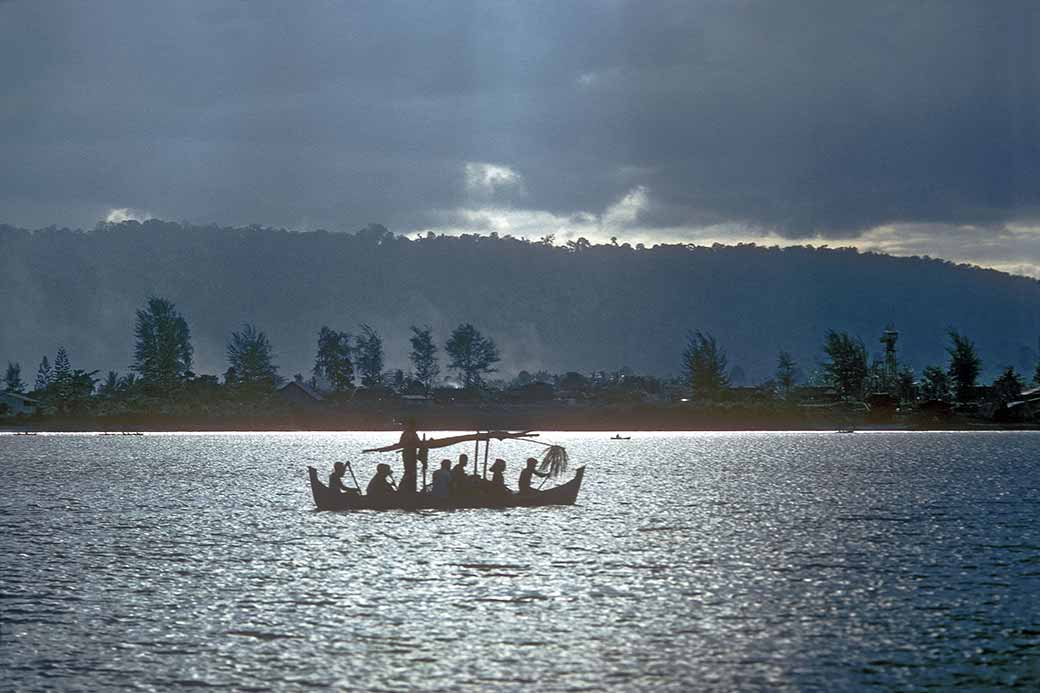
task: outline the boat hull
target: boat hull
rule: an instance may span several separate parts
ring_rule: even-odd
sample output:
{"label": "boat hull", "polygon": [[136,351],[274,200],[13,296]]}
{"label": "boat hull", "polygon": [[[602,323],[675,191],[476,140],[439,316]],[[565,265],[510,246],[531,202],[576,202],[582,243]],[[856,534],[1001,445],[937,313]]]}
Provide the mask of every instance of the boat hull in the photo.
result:
{"label": "boat hull", "polygon": [[574,478],[567,482],[551,489],[523,494],[500,495],[478,494],[464,494],[458,497],[440,499],[425,493],[407,495],[397,494],[383,498],[373,498],[357,493],[345,493],[333,490],[320,481],[315,467],[308,467],[312,497],[318,510],[336,511],[353,510],[408,510],[533,507],[574,504],[582,483],[585,467],[581,466],[576,471]]}

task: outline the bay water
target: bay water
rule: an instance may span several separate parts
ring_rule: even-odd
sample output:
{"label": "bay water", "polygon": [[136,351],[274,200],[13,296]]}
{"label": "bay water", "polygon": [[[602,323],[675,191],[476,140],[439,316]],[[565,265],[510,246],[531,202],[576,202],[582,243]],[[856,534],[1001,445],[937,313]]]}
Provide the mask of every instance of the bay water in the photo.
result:
{"label": "bay water", "polygon": [[[0,435],[0,687],[18,690],[164,690],[201,687],[259,691],[322,688],[358,690],[982,690],[1010,686],[1040,689],[1040,432],[903,432],[633,433],[630,441],[612,441],[606,433],[542,433],[540,440],[566,446],[572,467],[588,465],[576,506],[525,509],[409,512],[316,512],[308,489],[306,465],[317,465],[324,479],[334,461],[351,461],[363,487],[381,460],[401,469],[393,455],[361,454],[362,449],[395,441],[392,432],[101,435],[87,434]],[[492,444],[491,458],[504,457],[512,486],[525,458],[545,449],[519,440]],[[474,452],[469,444],[444,451],[452,455]]]}

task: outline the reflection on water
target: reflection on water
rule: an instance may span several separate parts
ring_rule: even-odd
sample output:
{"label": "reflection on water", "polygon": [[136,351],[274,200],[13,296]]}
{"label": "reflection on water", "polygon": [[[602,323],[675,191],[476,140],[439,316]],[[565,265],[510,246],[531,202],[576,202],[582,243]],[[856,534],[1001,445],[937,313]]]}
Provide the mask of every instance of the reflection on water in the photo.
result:
{"label": "reflection on water", "polygon": [[[632,441],[611,441],[608,434],[549,433],[542,438],[567,445],[573,464],[589,464],[578,506],[494,511],[319,513],[312,511],[305,465],[352,459],[361,477],[385,457],[360,456],[359,449],[393,440],[387,432],[112,436],[0,436],[0,669],[12,688],[223,686],[239,690],[325,686],[378,689],[689,689],[985,688],[1006,685],[1040,687],[1040,527],[1040,433],[789,433],[633,434]],[[509,440],[491,451],[509,461],[512,484],[531,445]]]}

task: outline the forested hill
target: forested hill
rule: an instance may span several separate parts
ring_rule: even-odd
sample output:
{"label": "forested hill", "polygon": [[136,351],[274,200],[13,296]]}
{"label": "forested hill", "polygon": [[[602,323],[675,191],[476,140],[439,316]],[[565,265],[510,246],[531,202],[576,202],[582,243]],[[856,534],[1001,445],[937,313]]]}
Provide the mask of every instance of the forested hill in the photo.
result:
{"label": "forested hill", "polygon": [[216,228],[151,221],[103,225],[92,231],[0,229],[0,362],[20,361],[24,379],[31,382],[41,357],[64,345],[75,368],[125,371],[132,361],[134,313],[153,294],[172,300],[191,325],[197,373],[223,373],[227,336],[247,321],[269,334],[282,375],[310,372],[321,325],[355,333],[360,322],[368,323],[385,338],[387,368],[408,368],[408,326],[430,324],[441,346],[455,325],[469,321],[500,345],[503,376],[521,370],[615,370],[625,365],[637,372],[677,374],[687,332],[695,329],[712,333],[750,384],[771,376],[779,349],[789,350],[807,373],[815,368],[827,329],[846,330],[862,337],[871,351],[880,351],[878,336],[889,322],[900,331],[899,355],[915,368],[945,361],[946,330],[952,326],[976,341],[987,376],[1007,364],[1032,374],[1040,328],[1040,282],[932,259],[890,257],[841,249],[662,245],[651,248],[584,244],[559,247],[505,237],[432,237],[409,241],[372,225],[356,235],[320,232],[300,233],[261,228]]}

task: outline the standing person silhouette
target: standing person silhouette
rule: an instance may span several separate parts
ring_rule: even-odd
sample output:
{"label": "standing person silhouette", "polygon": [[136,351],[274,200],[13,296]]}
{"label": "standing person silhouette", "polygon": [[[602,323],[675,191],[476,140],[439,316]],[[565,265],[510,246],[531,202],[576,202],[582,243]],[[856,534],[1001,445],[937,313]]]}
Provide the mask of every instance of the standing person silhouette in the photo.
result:
{"label": "standing person silhouette", "polygon": [[401,435],[399,443],[401,450],[404,469],[398,489],[399,494],[415,494],[417,481],[417,467],[419,455],[419,449],[421,442],[416,431],[416,420],[410,416],[405,422],[405,428]]}

